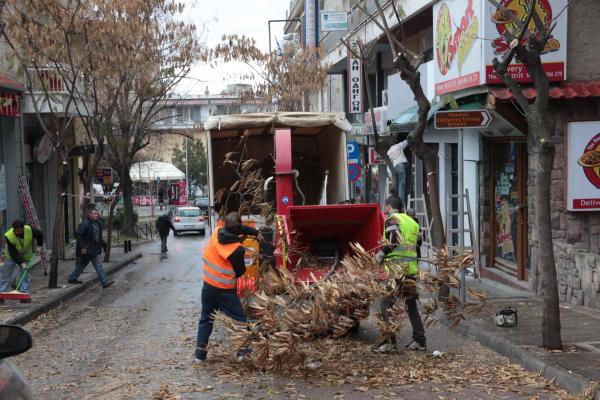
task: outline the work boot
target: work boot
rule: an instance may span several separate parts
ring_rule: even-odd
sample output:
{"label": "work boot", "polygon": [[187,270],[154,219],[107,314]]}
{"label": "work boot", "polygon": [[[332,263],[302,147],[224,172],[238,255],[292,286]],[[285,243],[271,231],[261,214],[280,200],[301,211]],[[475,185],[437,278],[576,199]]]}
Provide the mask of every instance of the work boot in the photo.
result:
{"label": "work boot", "polygon": [[106,289],[115,283],[113,282],[115,281],[110,280],[108,281],[104,284],[102,284],[102,288],[105,289]]}
{"label": "work boot", "polygon": [[427,349],[426,344],[421,344],[415,341],[413,341],[406,345],[405,344],[405,348],[409,350],[416,351],[426,351]]}
{"label": "work boot", "polygon": [[70,284],[82,284],[83,282],[81,280],[77,279],[68,279],[67,283],[68,282]]}
{"label": "work boot", "polygon": [[196,347],[195,356],[197,361],[205,361],[207,357],[207,352],[206,347],[201,346],[197,346],[199,347]]}
{"label": "work boot", "polygon": [[372,347],[372,351],[377,353],[384,354],[392,354],[397,352],[397,349],[395,345],[389,341],[387,341]]}

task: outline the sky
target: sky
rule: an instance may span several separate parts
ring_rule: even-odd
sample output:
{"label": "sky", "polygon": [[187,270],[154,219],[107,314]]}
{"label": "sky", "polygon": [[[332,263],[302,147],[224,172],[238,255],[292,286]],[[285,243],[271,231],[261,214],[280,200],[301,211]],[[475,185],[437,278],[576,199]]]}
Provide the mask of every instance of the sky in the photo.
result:
{"label": "sky", "polygon": [[[258,47],[268,51],[268,26],[267,21],[271,19],[284,19],[286,11],[289,7],[289,0],[182,0],[186,5],[184,12],[184,20],[195,23],[199,30],[204,29],[203,39],[207,47],[211,47],[220,42],[222,35],[227,34],[246,35],[255,39]],[[231,75],[248,71],[248,67],[238,62],[220,66],[215,69],[205,65],[199,65],[193,68],[189,76],[190,79],[186,79],[179,85],[178,92],[185,95],[203,94],[207,85],[209,90],[212,94],[220,93],[227,83],[241,83]],[[273,37],[282,35],[283,23],[271,23]],[[272,45],[275,46],[275,38]]]}

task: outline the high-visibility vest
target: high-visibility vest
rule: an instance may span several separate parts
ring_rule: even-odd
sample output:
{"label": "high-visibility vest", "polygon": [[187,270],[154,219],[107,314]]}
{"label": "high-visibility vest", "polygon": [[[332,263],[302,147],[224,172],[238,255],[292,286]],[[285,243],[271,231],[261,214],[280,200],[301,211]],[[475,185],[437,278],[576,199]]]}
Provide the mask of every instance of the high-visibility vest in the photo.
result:
{"label": "high-visibility vest", "polygon": [[[22,256],[27,263],[32,259],[33,255],[33,250],[32,246],[33,242],[33,233],[32,228],[28,225],[24,225],[24,235],[22,243],[14,232],[13,228],[9,229],[4,235],[7,242],[10,242],[18,251]],[[7,245],[6,247],[5,245],[4,252],[5,259],[11,260]]]}
{"label": "high-visibility vest", "polygon": [[[411,217],[403,213],[394,213],[388,218],[395,218],[401,235],[398,243],[392,252],[388,253],[385,258],[385,267],[386,271],[395,266],[405,267],[403,272],[407,275],[416,275],[418,272],[417,250],[416,252],[417,243],[420,233],[420,228],[418,223]],[[388,232],[384,230],[384,237],[388,238]]]}
{"label": "high-visibility vest", "polygon": [[203,272],[204,270],[204,281],[212,286],[223,289],[234,289],[236,285],[235,271],[228,258],[240,245],[239,243],[225,244],[218,243],[218,235],[219,229],[215,229],[212,234],[204,253]]}

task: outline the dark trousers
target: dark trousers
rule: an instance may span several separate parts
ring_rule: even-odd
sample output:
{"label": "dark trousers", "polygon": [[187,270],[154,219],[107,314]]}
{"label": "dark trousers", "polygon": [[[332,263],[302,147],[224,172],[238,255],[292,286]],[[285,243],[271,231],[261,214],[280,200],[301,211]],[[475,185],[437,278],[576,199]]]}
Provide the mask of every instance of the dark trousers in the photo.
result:
{"label": "dark trousers", "polygon": [[[426,344],[425,330],[422,321],[417,304],[418,296],[405,293],[403,293],[402,283],[400,281],[394,293],[382,298],[380,306],[380,311],[385,322],[389,320],[389,310],[397,301],[398,297],[402,297],[404,298],[406,310],[412,327],[413,332],[412,339],[422,345]],[[395,336],[392,336],[391,340],[395,345],[396,341]]]}
{"label": "dark trousers", "polygon": [[197,341],[197,346],[201,348],[205,348],[213,329],[213,312],[220,310],[229,317],[237,321],[245,322],[242,306],[239,298],[235,290],[226,290],[217,288],[206,283],[204,283],[201,296],[201,305],[202,303],[201,315],[198,326]]}
{"label": "dark trousers", "polygon": [[161,242],[161,253],[164,253],[168,251],[167,247],[167,243],[168,235],[166,236],[160,236]]}

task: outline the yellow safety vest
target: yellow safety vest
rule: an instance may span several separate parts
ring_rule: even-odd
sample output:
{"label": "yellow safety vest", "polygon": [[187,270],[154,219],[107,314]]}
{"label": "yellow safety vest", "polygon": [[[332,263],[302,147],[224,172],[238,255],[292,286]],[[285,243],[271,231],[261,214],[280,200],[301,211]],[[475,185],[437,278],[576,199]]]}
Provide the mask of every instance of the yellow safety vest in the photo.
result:
{"label": "yellow safety vest", "polygon": [[[28,225],[24,225],[24,233],[23,242],[21,242],[14,232],[13,228],[9,229],[4,235],[7,242],[10,242],[18,251],[22,255],[26,262],[28,262],[32,259],[33,255],[33,250],[32,246],[33,242],[33,233],[32,228]],[[9,259],[12,260],[9,253],[7,245],[6,247],[5,245],[4,252],[5,259]]]}
{"label": "yellow safety vest", "polygon": [[[393,251],[387,254],[385,258],[385,267],[386,271],[394,267],[399,267],[403,270],[396,271],[409,275],[416,275],[418,272],[417,250],[416,252],[417,243],[420,233],[420,228],[418,223],[412,218],[406,214],[402,213],[394,213],[388,218],[395,218],[398,225],[401,236],[400,241],[396,246]],[[386,231],[384,229],[384,237],[388,239]]]}

